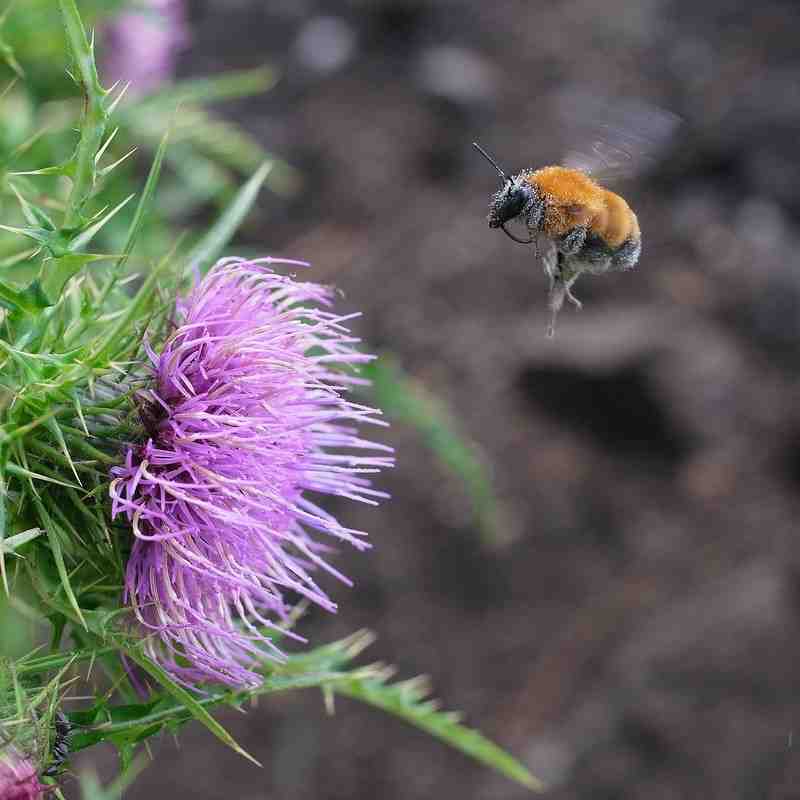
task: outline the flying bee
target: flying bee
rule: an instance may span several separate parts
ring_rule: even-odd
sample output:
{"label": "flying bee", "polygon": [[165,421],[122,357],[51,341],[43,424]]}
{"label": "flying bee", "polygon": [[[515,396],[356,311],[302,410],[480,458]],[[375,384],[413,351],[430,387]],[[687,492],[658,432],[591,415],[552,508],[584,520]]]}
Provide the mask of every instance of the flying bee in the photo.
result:
{"label": "flying bee", "polygon": [[[667,112],[641,107],[634,112],[627,106],[623,115],[629,123],[644,115],[647,121],[647,131],[641,135],[606,123],[600,125],[600,138],[592,143],[590,154],[575,152],[566,157],[564,164],[524,170],[510,177],[477,142],[472,144],[498,173],[504,183],[490,200],[488,223],[490,228],[499,228],[514,241],[521,244],[534,244],[538,256],[540,239],[544,239],[543,266],[550,281],[549,304],[552,315],[547,335],[553,337],[556,317],[566,298],[580,309],[581,305],[570,290],[581,273],[600,274],[612,271],[626,271],[635,268],[641,253],[641,233],[637,217],[624,198],[602,186],[594,177],[632,174],[643,156],[650,155],[674,128],[679,118]],[[519,238],[506,227],[510,222],[521,222],[527,230],[527,238]],[[578,107],[586,109],[586,98],[571,99]]]}

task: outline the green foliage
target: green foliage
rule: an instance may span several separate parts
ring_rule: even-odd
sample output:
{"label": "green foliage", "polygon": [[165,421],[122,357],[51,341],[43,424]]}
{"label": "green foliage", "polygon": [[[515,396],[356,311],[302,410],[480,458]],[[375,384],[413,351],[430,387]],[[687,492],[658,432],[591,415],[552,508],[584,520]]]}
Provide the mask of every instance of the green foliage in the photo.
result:
{"label": "green foliage", "polygon": [[[137,437],[141,423],[131,411],[130,398],[142,381],[134,365],[141,362],[144,332],[157,339],[167,322],[179,285],[191,266],[216,256],[250,209],[270,169],[263,165],[223,210],[219,221],[186,259],[174,250],[150,267],[147,246],[152,220],[159,220],[157,188],[169,150],[164,130],[144,189],[124,229],[116,221],[134,195],[94,210],[117,187],[108,185],[109,169],[100,161],[117,129],[109,133],[120,95],[103,89],[98,76],[93,42],[88,38],[74,0],[59,0],[76,76],[84,100],[77,144],[72,153],[52,166],[20,170],[9,156],[1,183],[14,197],[25,224],[0,226],[6,232],[31,240],[37,245],[12,264],[15,276],[33,276],[23,283],[0,280],[0,307],[5,309],[0,357],[0,572],[7,590],[9,567],[17,574],[21,562],[5,563],[24,531],[36,530],[44,533],[26,557],[43,573],[58,578],[55,600],[66,600],[79,624],[85,624],[85,611],[119,598],[128,544],[110,531],[105,504],[109,482],[108,467],[118,459],[119,442]],[[145,100],[147,114],[127,109],[129,127],[137,119],[172,121],[173,136],[184,113],[175,109],[180,97],[193,101],[242,95],[274,83],[274,75],[266,69],[178,86]],[[134,297],[130,297],[128,263],[146,267],[146,276]],[[102,242],[111,224],[117,229],[105,238],[117,252],[100,252],[90,249],[96,239]],[[55,176],[69,179],[67,188],[53,182]],[[44,182],[44,190],[34,189],[34,182]],[[36,152],[38,160],[50,153]]]}
{"label": "green foliage", "polygon": [[[138,191],[139,173],[148,151],[156,151],[165,130],[172,128],[171,147],[165,153],[166,170],[138,246],[140,257],[152,260],[168,249],[175,238],[168,219],[184,219],[211,203],[221,210],[230,202],[243,175],[248,177],[266,161],[274,163],[265,186],[284,195],[299,189],[299,175],[284,162],[270,157],[255,139],[207,110],[201,105],[269,91],[279,78],[271,66],[169,84],[146,96],[131,97],[129,93],[115,107],[126,87],[118,86],[111,95],[102,92],[97,67],[89,67],[86,50],[96,51],[92,42],[75,42],[83,53],[73,56],[69,74],[64,68],[64,26],[55,10],[55,0],[27,0],[7,6],[0,18],[0,132],[0,214],[9,234],[24,232],[38,245],[32,249],[20,242],[19,235],[0,235],[0,281],[20,281],[36,277],[45,244],[61,256],[79,250],[71,234],[88,187],[111,210]],[[97,251],[108,254],[119,254],[128,228],[125,211],[117,217],[105,220],[96,231]],[[125,2],[81,0],[80,10],[101,35],[106,22]],[[84,99],[88,104],[78,143],[74,141],[74,119],[84,113]],[[81,87],[94,86],[94,91],[82,90],[76,98],[73,77]],[[53,214],[66,218],[60,227],[52,223]],[[66,181],[71,183],[71,198],[63,192]],[[9,57],[19,66],[19,76],[9,64]],[[27,303],[35,310],[40,296]],[[40,218],[31,221],[28,209]],[[80,35],[73,24],[71,36]],[[102,134],[102,145],[95,149]]]}
{"label": "green foliage", "polygon": [[14,662],[5,658],[0,658],[0,756],[8,748],[12,748],[22,757],[28,759],[40,770],[50,762],[54,737],[53,733],[54,727],[53,722],[57,714],[66,667],[46,681],[38,680],[39,676],[20,676]]}
{"label": "green foliage", "polygon": [[350,664],[373,640],[372,633],[361,631],[335,643],[289,658],[284,665],[264,665],[264,682],[255,688],[239,692],[209,688],[199,699],[175,686],[174,682],[153,664],[131,650],[125,651],[166,691],[145,702],[114,705],[103,699],[87,710],[70,714],[71,721],[80,727],[71,744],[73,750],[79,750],[104,741],[116,745],[124,762],[130,761],[136,744],[163,730],[174,731],[193,719],[200,721],[225,743],[252,760],[210,716],[208,709],[223,705],[239,706],[257,697],[296,689],[319,688],[329,697],[338,694],[369,704],[406,721],[530,789],[540,790],[544,787],[526,768],[478,732],[463,725],[457,714],[440,710],[437,703],[428,699],[429,690],[428,681],[421,677],[393,684],[389,680],[394,671],[380,664],[351,668]]}
{"label": "green foliage", "polygon": [[[93,50],[73,0],[62,0],[61,6],[79,83],[86,99],[77,145],[72,155],[58,167],[72,181],[55,223],[44,207],[26,199],[13,187],[30,227],[10,230],[38,242],[39,274],[25,286],[4,284],[0,293],[5,311],[0,349],[0,506],[0,570],[8,592],[7,556],[26,544],[25,564],[35,564],[42,576],[57,577],[57,585],[41,599],[45,602],[66,600],[78,623],[86,627],[84,611],[120,597],[125,546],[109,533],[106,508],[96,500],[107,495],[109,465],[116,462],[119,438],[131,430],[128,396],[137,386],[136,369],[125,368],[140,359],[144,332],[155,335],[163,328],[177,288],[179,271],[168,257],[152,267],[133,298],[119,280],[151,211],[167,144],[163,139],[118,256],[86,251],[97,234],[128,202],[91,212],[97,190],[99,157],[115,99],[99,85]],[[102,263],[106,269],[93,276],[88,267]],[[119,374],[130,374],[120,387]]]}
{"label": "green foliage", "polygon": [[430,691],[429,682],[423,678],[417,678],[393,684],[387,681],[393,670],[375,669],[352,673],[327,685],[330,690],[368,704],[400,718],[443,741],[463,753],[532,790],[541,791],[545,788],[522,764],[476,730],[469,728],[462,724],[458,713],[441,711],[436,702],[427,698]]}

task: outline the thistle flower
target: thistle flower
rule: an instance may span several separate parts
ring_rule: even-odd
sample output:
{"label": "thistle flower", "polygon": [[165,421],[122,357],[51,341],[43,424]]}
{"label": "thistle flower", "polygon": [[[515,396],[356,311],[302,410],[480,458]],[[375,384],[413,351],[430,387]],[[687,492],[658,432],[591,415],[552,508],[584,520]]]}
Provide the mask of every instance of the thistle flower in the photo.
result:
{"label": "thistle flower", "polygon": [[153,368],[153,386],[140,395],[140,414],[149,437],[144,444],[127,447],[124,466],[112,468],[112,515],[126,514],[135,539],[126,572],[126,599],[147,631],[148,654],[185,685],[208,680],[242,687],[259,681],[252,662],[259,657],[283,658],[271,638],[291,609],[293,600],[301,596],[332,612],[337,608],[311,575],[316,567],[350,583],[323,559],[333,541],[348,542],[360,550],[368,547],[362,532],[343,527],[306,493],[329,494],[373,504],[385,494],[373,489],[365,476],[391,464],[390,448],[359,438],[355,423],[379,423],[378,412],[347,400],[342,393],[362,380],[336,369],[372,359],[354,349],[356,341],[342,324],[349,319],[322,309],[330,304],[330,290],[274,274],[266,264],[303,265],[293,261],[224,259],[217,264],[178,308],[179,324],[158,354],[148,349]]}
{"label": "thistle flower", "polygon": [[110,83],[118,81],[131,81],[131,91],[136,94],[144,94],[157,88],[174,77],[176,56],[188,40],[188,30],[184,0],[143,0],[142,7],[118,14],[106,28],[105,70]]}
{"label": "thistle flower", "polygon": [[44,796],[47,787],[40,782],[36,770],[32,761],[24,756],[18,749],[9,744],[0,753],[0,800],[41,800]]}

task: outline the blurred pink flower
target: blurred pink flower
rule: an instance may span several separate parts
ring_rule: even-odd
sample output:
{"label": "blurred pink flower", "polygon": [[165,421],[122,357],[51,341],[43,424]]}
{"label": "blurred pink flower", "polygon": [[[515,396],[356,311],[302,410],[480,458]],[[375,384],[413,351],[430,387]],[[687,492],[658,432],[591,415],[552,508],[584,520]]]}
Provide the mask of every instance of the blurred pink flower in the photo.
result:
{"label": "blurred pink flower", "polygon": [[48,787],[40,783],[36,770],[31,760],[26,758],[12,745],[0,752],[0,800],[42,800]]}
{"label": "blurred pink flower", "polygon": [[361,438],[355,426],[380,423],[378,412],[347,399],[347,389],[363,382],[350,368],[374,357],[360,353],[343,323],[349,318],[324,309],[332,300],[330,289],[275,274],[267,265],[291,261],[222,259],[178,307],[178,326],[158,353],[151,351],[153,385],[140,397],[140,413],[149,438],[128,448],[124,465],[112,469],[112,514],[128,518],[135,538],[127,566],[126,596],[142,626],[149,631],[148,654],[182,683],[218,682],[239,686],[261,682],[254,666],[259,659],[284,657],[272,639],[299,596],[333,612],[337,607],[312,576],[317,568],[349,583],[325,558],[333,542],[347,542],[359,549],[368,548],[363,532],[346,528],[316,502],[320,495],[332,495],[372,504],[387,495],[371,487],[368,475],[392,464],[391,448]]}
{"label": "blurred pink flower", "polygon": [[184,0],[141,0],[132,8],[117,15],[107,27],[104,38],[104,84],[131,82],[131,93],[142,95],[157,89],[160,85],[173,79],[177,54],[188,42],[188,27]]}

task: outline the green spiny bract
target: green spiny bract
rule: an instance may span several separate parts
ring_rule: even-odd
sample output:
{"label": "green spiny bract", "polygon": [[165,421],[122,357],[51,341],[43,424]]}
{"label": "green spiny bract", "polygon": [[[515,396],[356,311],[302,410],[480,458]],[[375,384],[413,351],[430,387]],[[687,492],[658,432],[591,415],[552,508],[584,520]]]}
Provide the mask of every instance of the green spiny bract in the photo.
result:
{"label": "green spiny bract", "polygon": [[[141,360],[144,332],[157,337],[174,302],[175,282],[168,269],[169,258],[151,270],[132,299],[124,272],[154,193],[165,146],[161,146],[119,254],[109,255],[88,250],[93,238],[127,202],[93,211],[104,170],[98,164],[107,144],[108,121],[120,96],[100,87],[92,43],[88,40],[73,0],[62,0],[61,6],[75,65],[75,75],[85,99],[77,146],[68,161],[21,176],[7,169],[4,180],[18,200],[27,225],[3,227],[36,243],[35,251],[17,264],[17,272],[36,275],[26,284],[0,284],[0,318],[0,535],[5,539],[30,529],[43,532],[26,550],[25,559],[9,558],[5,548],[0,549],[0,569],[5,590],[22,565],[44,604],[64,601],[80,624],[85,622],[82,609],[92,609],[119,597],[125,553],[119,538],[110,532],[105,504],[109,464],[115,463],[119,438],[137,437],[128,397],[136,390],[136,364]],[[49,180],[54,173],[72,178],[66,196],[43,194],[38,202],[25,197],[15,181]],[[52,221],[51,207],[58,209],[60,222]],[[97,273],[87,267],[98,262]]]}

